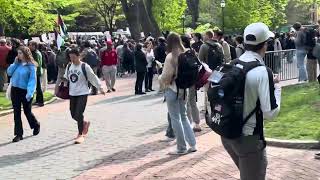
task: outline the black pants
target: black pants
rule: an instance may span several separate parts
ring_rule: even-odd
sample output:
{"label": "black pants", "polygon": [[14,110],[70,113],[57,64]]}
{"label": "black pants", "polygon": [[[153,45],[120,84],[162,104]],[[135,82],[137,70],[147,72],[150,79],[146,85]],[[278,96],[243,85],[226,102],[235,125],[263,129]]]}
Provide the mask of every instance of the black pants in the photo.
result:
{"label": "black pants", "polygon": [[41,85],[41,76],[38,75],[37,77],[37,81],[36,94],[36,103],[42,104],[44,103],[43,94],[42,88]]}
{"label": "black pants", "polygon": [[135,88],[135,92],[137,93],[141,93],[142,92],[143,80],[144,82],[145,74],[147,73],[143,72],[137,72],[137,76]]}
{"label": "black pants", "polygon": [[152,89],[153,77],[154,75],[153,68],[148,68],[147,72],[145,76],[145,90],[150,90]]}
{"label": "black pants", "polygon": [[55,83],[57,79],[57,67],[53,64],[48,64],[47,68],[48,78],[48,82],[54,81]]}
{"label": "black pants", "polygon": [[14,111],[14,120],[15,124],[14,129],[14,135],[19,136],[23,136],[23,127],[21,117],[21,103],[23,106],[24,113],[27,119],[31,129],[33,129],[38,126],[39,126],[39,122],[36,119],[34,115],[31,110],[32,108],[32,99],[28,102],[26,98],[27,90],[22,89],[14,87],[12,87],[11,92],[11,96],[12,104]]}
{"label": "black pants", "polygon": [[76,121],[77,121],[78,127],[78,131],[80,135],[82,134],[83,130],[84,117],[83,114],[85,110],[87,102],[87,95],[82,95],[84,96],[71,96],[70,99],[70,110],[72,118]]}

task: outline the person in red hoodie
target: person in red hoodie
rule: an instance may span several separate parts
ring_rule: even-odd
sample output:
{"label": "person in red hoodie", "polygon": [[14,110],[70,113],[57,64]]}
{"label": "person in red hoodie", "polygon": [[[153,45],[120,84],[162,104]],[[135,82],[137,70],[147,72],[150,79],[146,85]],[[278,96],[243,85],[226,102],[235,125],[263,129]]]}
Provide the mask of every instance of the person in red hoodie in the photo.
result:
{"label": "person in red hoodie", "polygon": [[113,47],[113,45],[111,41],[107,41],[107,47],[101,51],[100,55],[102,68],[102,72],[108,89],[107,93],[115,92],[116,91],[114,87],[116,79],[117,68],[118,60],[116,51]]}
{"label": "person in red hoodie", "polygon": [[7,62],[7,58],[10,51],[11,51],[11,47],[8,46],[6,42],[6,39],[1,38],[0,41],[0,92],[3,92],[4,90],[4,85],[7,81],[7,77],[6,70],[8,66]]}

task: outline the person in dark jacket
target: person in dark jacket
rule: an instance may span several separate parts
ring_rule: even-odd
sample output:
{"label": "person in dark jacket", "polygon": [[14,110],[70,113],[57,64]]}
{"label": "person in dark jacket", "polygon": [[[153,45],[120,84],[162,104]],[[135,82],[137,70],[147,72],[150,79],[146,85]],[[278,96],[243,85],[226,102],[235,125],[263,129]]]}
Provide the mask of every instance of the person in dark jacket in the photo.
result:
{"label": "person in dark jacket", "polygon": [[202,37],[200,33],[195,33],[193,36],[193,38],[195,42],[191,45],[192,49],[196,51],[197,55],[199,53],[201,45],[203,44]]}
{"label": "person in dark jacket", "polygon": [[142,88],[145,75],[147,71],[147,61],[145,53],[143,53],[142,49],[143,45],[141,44],[137,44],[135,54],[134,52],[135,67],[137,74],[137,78],[135,88],[135,94],[138,95],[142,95],[147,93],[142,92]]}
{"label": "person in dark jacket", "polygon": [[134,66],[134,52],[129,48],[129,44],[125,43],[123,47],[123,63],[126,70],[130,74],[134,73],[134,68],[131,67]]}
{"label": "person in dark jacket", "polygon": [[166,40],[162,37],[161,37],[157,40],[159,41],[159,45],[156,47],[154,51],[155,59],[156,60],[163,64],[165,60],[166,56]]}

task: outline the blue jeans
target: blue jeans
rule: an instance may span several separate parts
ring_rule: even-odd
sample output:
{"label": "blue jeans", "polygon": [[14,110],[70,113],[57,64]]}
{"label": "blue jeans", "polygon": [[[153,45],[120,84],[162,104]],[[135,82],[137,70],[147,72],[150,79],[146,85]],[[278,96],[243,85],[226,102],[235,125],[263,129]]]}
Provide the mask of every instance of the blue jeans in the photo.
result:
{"label": "blue jeans", "polygon": [[297,50],[297,65],[299,72],[299,76],[298,80],[301,81],[306,81],[308,80],[307,75],[305,64],[305,58],[307,54],[307,51],[305,50]]}
{"label": "blue jeans", "polygon": [[170,115],[173,130],[177,140],[177,150],[180,151],[184,151],[187,149],[186,142],[188,142],[189,146],[194,146],[196,145],[196,141],[195,136],[187,116],[187,101],[182,98],[177,98],[177,93],[170,89],[169,89],[165,91],[165,96],[168,108],[168,111]]}

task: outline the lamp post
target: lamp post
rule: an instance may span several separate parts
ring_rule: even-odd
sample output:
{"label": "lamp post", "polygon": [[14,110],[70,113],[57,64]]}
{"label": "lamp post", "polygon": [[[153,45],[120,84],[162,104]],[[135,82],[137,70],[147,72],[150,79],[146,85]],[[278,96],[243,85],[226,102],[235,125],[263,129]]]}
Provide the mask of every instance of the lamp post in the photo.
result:
{"label": "lamp post", "polygon": [[224,28],[225,24],[224,19],[224,9],[226,5],[225,0],[221,0],[220,7],[221,5],[222,11],[222,30],[224,33]]}
{"label": "lamp post", "polygon": [[185,34],[185,18],[186,18],[184,14],[182,16],[182,20],[183,30],[183,34]]}

